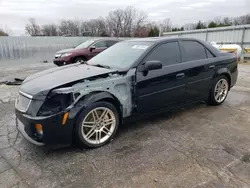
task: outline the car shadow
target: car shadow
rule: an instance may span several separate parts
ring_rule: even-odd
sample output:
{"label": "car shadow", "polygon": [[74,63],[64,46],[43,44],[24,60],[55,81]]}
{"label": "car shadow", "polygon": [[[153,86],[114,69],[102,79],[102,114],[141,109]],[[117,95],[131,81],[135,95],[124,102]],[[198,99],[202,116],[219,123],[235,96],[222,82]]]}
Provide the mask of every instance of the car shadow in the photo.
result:
{"label": "car shadow", "polygon": [[155,124],[156,125],[163,121],[166,121],[173,117],[176,117],[190,110],[194,110],[194,109],[202,107],[206,105],[206,103],[204,102],[199,102],[197,103],[191,104],[187,106],[175,110],[169,111],[161,112],[153,115],[141,117],[140,119],[122,124],[119,129],[117,136],[119,136],[119,134],[123,134],[125,130],[126,131],[131,131],[135,129],[139,129],[146,126],[151,126]]}
{"label": "car shadow", "polygon": [[[120,125],[116,135],[112,144],[114,144],[117,139],[123,135],[133,131],[136,130],[144,128],[148,126],[153,126],[158,124],[163,121],[166,121],[173,117],[176,117],[190,110],[193,110],[197,108],[203,107],[207,104],[204,102],[200,102],[198,103],[192,104],[176,110],[165,112],[158,113],[153,115],[142,117],[136,120],[133,120]],[[96,150],[95,149],[84,148],[81,146],[75,141],[74,140],[73,144],[66,146],[43,147],[43,151],[49,155],[56,152],[58,154],[72,153],[73,152],[75,153],[80,152],[84,152],[92,150]],[[175,129],[175,127],[173,126],[168,126],[170,127],[166,127],[166,129]],[[184,126],[186,125],[181,125]]]}

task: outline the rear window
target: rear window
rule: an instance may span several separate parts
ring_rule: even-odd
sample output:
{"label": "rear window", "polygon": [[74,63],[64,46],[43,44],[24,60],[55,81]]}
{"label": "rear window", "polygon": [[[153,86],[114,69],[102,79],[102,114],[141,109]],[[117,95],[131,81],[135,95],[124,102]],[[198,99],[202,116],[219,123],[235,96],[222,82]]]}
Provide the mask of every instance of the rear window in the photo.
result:
{"label": "rear window", "polygon": [[184,62],[205,59],[207,58],[206,50],[204,46],[198,42],[194,41],[183,41],[181,42],[182,46],[182,58]]}

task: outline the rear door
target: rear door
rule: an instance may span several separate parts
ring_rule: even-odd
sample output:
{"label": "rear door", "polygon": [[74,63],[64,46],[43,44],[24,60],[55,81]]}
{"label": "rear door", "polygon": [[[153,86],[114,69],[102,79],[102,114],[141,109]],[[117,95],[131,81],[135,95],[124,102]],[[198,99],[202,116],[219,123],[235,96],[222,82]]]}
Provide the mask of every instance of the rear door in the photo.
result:
{"label": "rear door", "polygon": [[187,95],[187,101],[190,101],[201,98],[209,94],[209,90],[211,86],[213,77],[214,77],[215,73],[216,63],[215,65],[216,59],[212,54],[204,45],[197,41],[193,40],[181,40],[180,42],[182,58],[182,62],[183,66],[187,67],[186,72],[186,77],[187,85],[186,89]]}
{"label": "rear door", "polygon": [[[136,75],[136,85],[137,105],[137,109],[139,113],[143,114],[151,112],[172,106],[181,103],[185,101],[185,74],[182,67],[180,63],[181,61],[180,51],[178,41],[174,41],[158,45],[157,47],[153,49],[138,67]],[[145,73],[140,71],[140,66],[144,66],[144,63],[153,60],[160,61],[163,65],[162,69],[154,70],[149,71]]]}

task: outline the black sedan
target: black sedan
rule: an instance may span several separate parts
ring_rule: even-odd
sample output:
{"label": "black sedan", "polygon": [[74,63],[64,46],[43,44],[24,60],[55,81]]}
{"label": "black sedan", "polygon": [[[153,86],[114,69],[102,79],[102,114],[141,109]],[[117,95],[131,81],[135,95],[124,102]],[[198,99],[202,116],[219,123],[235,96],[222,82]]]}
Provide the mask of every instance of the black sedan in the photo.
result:
{"label": "black sedan", "polygon": [[46,145],[69,144],[76,138],[84,147],[100,147],[112,139],[121,123],[128,119],[157,113],[161,111],[168,111],[199,101],[204,101],[212,105],[219,105],[224,102],[231,87],[235,85],[238,75],[236,57],[232,54],[222,52],[203,41],[189,38],[147,38],[120,42],[114,45],[92,59],[86,64],[76,64],[50,69],[30,76],[22,83],[16,103],[17,128],[29,141],[37,145]]}

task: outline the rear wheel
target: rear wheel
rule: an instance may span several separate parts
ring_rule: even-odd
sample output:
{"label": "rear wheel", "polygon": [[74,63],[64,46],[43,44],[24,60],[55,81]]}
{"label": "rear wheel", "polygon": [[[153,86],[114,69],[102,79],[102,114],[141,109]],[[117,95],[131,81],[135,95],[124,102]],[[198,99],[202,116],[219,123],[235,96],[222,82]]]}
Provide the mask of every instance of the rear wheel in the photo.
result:
{"label": "rear wheel", "polygon": [[116,109],[111,103],[105,102],[96,102],[91,105],[82,112],[79,117],[76,126],[76,134],[81,145],[86,147],[95,148],[104,145],[112,139],[116,132],[118,128],[119,124],[119,118],[118,113]]}
{"label": "rear wheel", "polygon": [[86,59],[83,57],[78,57],[80,58],[76,58],[73,63],[82,63],[86,62]]}
{"label": "rear wheel", "polygon": [[215,81],[210,92],[209,98],[208,100],[208,104],[214,105],[218,105],[222,104],[225,100],[228,94],[229,90],[229,82],[227,77],[223,75],[223,76],[218,77]]}

